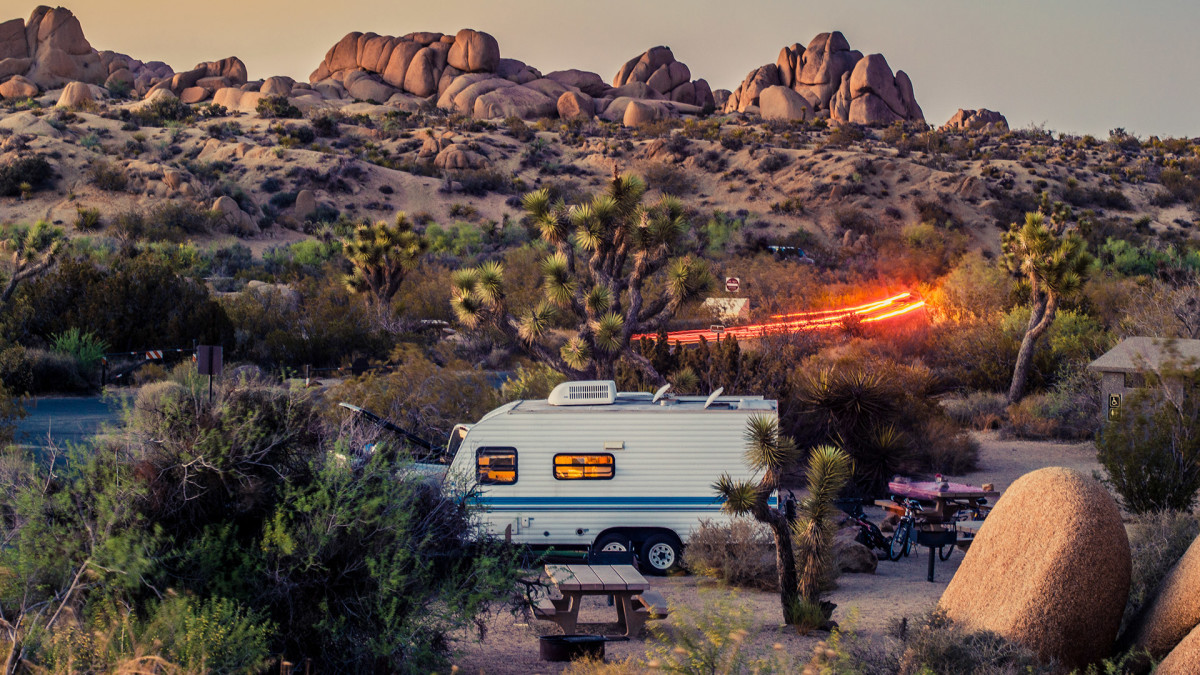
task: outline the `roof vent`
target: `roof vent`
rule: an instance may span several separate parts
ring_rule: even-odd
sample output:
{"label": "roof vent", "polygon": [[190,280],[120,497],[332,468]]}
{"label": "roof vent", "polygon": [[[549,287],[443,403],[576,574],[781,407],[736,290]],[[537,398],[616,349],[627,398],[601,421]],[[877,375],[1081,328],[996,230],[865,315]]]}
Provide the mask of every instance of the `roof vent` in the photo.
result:
{"label": "roof vent", "polygon": [[614,381],[599,380],[597,381],[584,381],[566,382],[556,386],[547,398],[547,402],[551,405],[559,406],[586,405],[606,405],[615,403],[617,393]]}

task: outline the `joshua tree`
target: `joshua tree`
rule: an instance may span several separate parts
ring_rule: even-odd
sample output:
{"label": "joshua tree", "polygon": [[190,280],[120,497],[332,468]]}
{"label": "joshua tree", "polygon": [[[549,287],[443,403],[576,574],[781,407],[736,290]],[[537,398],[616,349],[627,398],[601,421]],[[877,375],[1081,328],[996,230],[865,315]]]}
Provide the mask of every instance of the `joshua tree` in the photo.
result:
{"label": "joshua tree", "polygon": [[19,283],[44,273],[54,265],[67,244],[61,228],[54,227],[45,221],[38,221],[32,227],[14,229],[6,239],[0,240],[0,251],[12,253],[8,263],[8,278],[0,295],[0,310],[9,302]]}
{"label": "joshua tree", "polygon": [[[606,191],[583,204],[569,206],[562,200],[554,200],[545,188],[525,195],[524,207],[552,251],[541,263],[544,297],[537,305],[518,314],[508,306],[502,266],[494,262],[456,272],[451,302],[460,321],[470,329],[482,324],[492,324],[536,358],[575,378],[612,378],[619,358],[625,355],[656,382],[664,381],[648,360],[629,347],[634,334],[652,332],[672,317],[682,304],[708,288],[712,277],[703,261],[683,254],[691,227],[680,200],[665,195],[652,205],[642,204],[647,187],[639,177],[624,175],[614,177]],[[545,344],[552,325],[563,320],[574,332],[557,352]]]}
{"label": "joshua tree", "polygon": [[800,573],[798,586],[800,626],[810,628],[820,628],[828,623],[834,606],[821,601],[821,585],[832,565],[832,548],[836,530],[834,519],[837,509],[833,502],[853,473],[854,462],[847,453],[833,446],[825,445],[813,449],[810,454],[807,468],[808,496],[798,503],[794,535]]}
{"label": "joshua tree", "polygon": [[345,278],[347,284],[352,290],[368,293],[377,306],[386,308],[399,289],[408,272],[414,268],[427,247],[425,238],[414,231],[405,213],[401,212],[397,216],[394,226],[382,221],[372,224],[361,224],[356,228],[352,237],[343,241],[344,254],[355,270]]}
{"label": "joshua tree", "polygon": [[1042,213],[1028,212],[1023,226],[1013,225],[1003,238],[1003,246],[1006,264],[1011,273],[1018,278],[1023,291],[1028,291],[1031,314],[1018,354],[1008,398],[1010,404],[1022,399],[1038,340],[1053,323],[1060,301],[1078,291],[1088,276],[1093,258],[1088,254],[1084,240],[1075,232],[1063,233],[1065,219],[1055,218],[1048,226]]}
{"label": "joshua tree", "polygon": [[723,510],[736,515],[750,515],[770,528],[775,539],[777,571],[781,596],[781,603],[785,622],[790,625],[798,623],[800,600],[795,558],[792,541],[792,524],[784,509],[769,506],[770,496],[778,489],[781,472],[798,458],[799,452],[791,439],[780,435],[777,420],[764,416],[752,416],[748,421],[744,437],[747,442],[746,458],[751,467],[762,475],[756,481],[736,481],[724,473],[712,486],[724,500]]}

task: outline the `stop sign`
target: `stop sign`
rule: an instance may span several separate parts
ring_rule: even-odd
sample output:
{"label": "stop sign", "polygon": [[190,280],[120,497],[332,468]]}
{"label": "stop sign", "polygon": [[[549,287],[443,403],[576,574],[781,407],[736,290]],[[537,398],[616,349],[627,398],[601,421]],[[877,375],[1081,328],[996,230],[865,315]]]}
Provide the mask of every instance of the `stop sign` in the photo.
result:
{"label": "stop sign", "polygon": [[736,277],[728,277],[725,281],[725,287],[727,292],[734,293],[738,292],[740,288],[740,279]]}

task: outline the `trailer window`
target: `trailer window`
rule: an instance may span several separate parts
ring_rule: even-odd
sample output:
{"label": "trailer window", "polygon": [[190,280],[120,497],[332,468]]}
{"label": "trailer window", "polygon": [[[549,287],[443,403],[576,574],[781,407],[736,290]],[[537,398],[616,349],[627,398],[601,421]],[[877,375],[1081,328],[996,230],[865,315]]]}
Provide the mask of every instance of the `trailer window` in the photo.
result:
{"label": "trailer window", "polygon": [[477,483],[488,485],[498,485],[513,484],[517,482],[517,452],[515,448],[507,447],[484,447],[477,450]]}
{"label": "trailer window", "polygon": [[559,454],[554,456],[554,477],[559,480],[602,480],[613,479],[615,472],[615,463],[613,454]]}

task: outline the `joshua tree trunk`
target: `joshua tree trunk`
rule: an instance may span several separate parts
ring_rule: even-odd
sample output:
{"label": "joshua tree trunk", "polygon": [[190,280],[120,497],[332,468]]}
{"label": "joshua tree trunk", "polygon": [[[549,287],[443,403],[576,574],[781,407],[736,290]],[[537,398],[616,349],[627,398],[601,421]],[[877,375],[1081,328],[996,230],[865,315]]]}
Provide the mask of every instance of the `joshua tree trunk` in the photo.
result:
{"label": "joshua tree trunk", "polygon": [[796,563],[792,541],[792,525],[783,514],[777,511],[770,523],[774,536],[776,546],[778,579],[781,591],[780,596],[783,615],[786,625],[795,625],[799,619],[794,615],[799,605],[800,596]]}
{"label": "joshua tree trunk", "polygon": [[1031,307],[1031,317],[1020,347],[1007,400],[1009,404],[1015,403],[1023,397],[1037,344],[1040,338],[1054,321],[1057,307],[1057,297],[1050,293],[1048,298],[1044,298]]}

